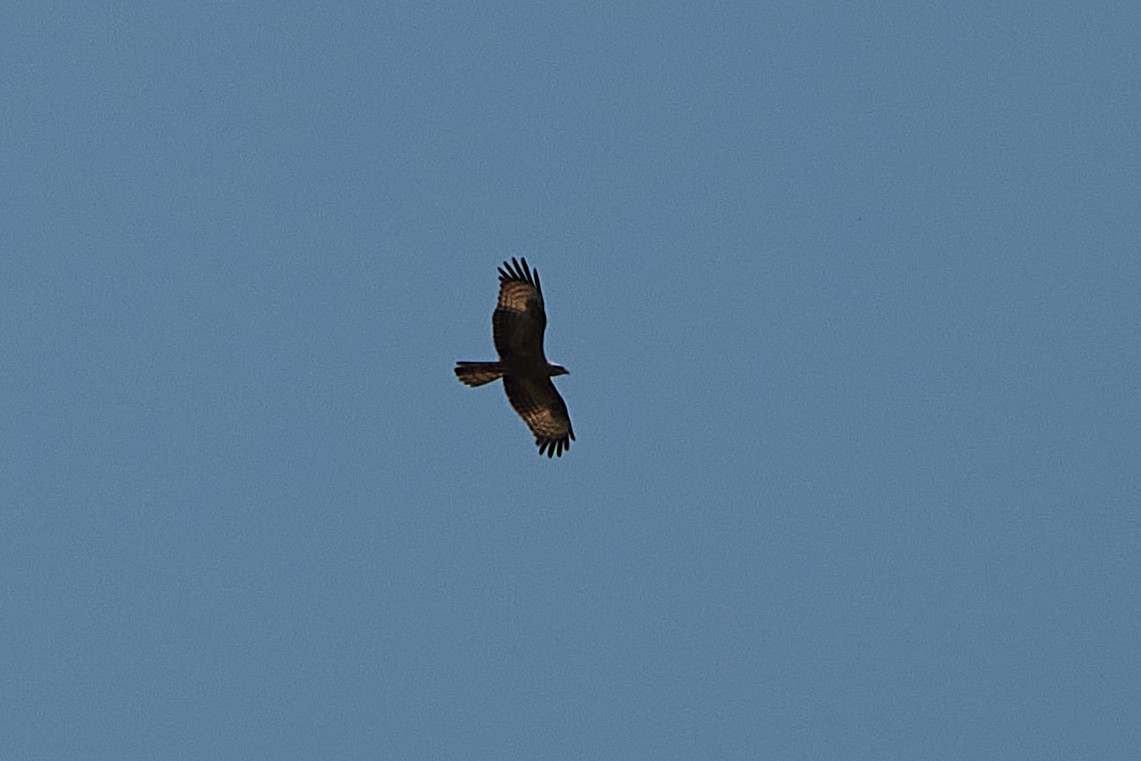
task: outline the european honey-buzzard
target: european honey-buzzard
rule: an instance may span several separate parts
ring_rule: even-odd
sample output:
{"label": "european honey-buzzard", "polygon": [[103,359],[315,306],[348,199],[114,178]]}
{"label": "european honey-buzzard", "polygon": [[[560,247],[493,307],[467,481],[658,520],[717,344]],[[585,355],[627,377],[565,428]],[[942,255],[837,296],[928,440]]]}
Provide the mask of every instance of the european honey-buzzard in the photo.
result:
{"label": "european honey-buzzard", "polygon": [[518,262],[514,258],[499,268],[500,286],[497,305],[493,315],[493,339],[500,360],[496,362],[458,362],[454,373],[467,386],[479,386],[502,378],[509,401],[533,433],[541,455],[560,456],[575,438],[566,405],[553,384],[552,377],[569,373],[564,367],[546,361],[543,346],[546,317],[538,272],[529,268],[525,258]]}

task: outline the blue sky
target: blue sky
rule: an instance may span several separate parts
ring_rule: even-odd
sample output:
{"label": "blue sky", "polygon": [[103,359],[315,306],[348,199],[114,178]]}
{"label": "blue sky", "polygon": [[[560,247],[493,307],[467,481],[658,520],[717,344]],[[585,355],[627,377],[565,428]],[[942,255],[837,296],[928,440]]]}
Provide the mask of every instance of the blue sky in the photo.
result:
{"label": "blue sky", "polygon": [[[639,3],[35,3],[11,3],[0,15],[0,347],[0,757],[16,759],[768,759],[1129,759],[1141,745],[1141,403],[1139,7],[1131,3]],[[465,389],[451,374],[453,360],[492,358],[490,322],[500,261],[522,255],[541,272],[548,305],[547,355],[572,371],[559,380],[579,439],[561,460],[542,459],[499,388]]]}

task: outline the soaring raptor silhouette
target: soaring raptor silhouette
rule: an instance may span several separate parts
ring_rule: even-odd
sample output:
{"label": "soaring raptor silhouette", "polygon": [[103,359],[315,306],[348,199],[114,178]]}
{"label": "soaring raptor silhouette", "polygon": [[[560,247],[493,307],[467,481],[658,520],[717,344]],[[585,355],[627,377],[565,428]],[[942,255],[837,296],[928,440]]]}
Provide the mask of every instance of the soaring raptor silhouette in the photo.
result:
{"label": "soaring raptor silhouette", "polygon": [[479,386],[502,378],[509,401],[534,434],[540,455],[561,456],[575,438],[565,403],[550,378],[569,373],[564,367],[548,362],[544,354],[543,341],[546,319],[538,272],[529,268],[525,258],[518,262],[513,258],[498,269],[500,286],[497,305],[492,317],[494,345],[500,357],[498,362],[458,362],[454,373],[467,386]]}

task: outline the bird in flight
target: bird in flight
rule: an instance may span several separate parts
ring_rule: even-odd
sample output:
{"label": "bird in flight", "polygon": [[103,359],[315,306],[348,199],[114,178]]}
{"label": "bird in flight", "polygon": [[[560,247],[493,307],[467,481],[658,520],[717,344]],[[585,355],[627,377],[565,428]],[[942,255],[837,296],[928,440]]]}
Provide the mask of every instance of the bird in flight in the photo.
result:
{"label": "bird in flight", "polygon": [[494,344],[500,359],[494,362],[458,361],[454,372],[461,382],[472,387],[483,385],[501,378],[510,403],[534,434],[540,455],[561,456],[575,438],[566,405],[553,384],[552,377],[569,373],[564,367],[548,362],[544,354],[543,341],[546,319],[538,272],[529,268],[524,257],[520,262],[514,258],[498,269],[500,285],[497,304],[492,316]]}

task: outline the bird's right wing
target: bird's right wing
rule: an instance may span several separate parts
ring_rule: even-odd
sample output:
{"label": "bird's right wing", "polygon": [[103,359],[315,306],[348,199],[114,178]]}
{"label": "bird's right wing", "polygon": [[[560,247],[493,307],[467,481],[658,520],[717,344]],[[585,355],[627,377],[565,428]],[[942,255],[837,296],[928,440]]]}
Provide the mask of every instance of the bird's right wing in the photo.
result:
{"label": "bird's right wing", "polygon": [[493,332],[495,347],[500,356],[506,360],[517,359],[538,361],[543,355],[543,336],[546,324],[544,304],[537,271],[532,272],[524,258],[521,263],[514,259],[500,267],[500,287],[496,309],[493,314]]}

